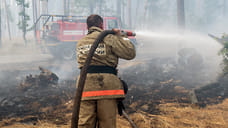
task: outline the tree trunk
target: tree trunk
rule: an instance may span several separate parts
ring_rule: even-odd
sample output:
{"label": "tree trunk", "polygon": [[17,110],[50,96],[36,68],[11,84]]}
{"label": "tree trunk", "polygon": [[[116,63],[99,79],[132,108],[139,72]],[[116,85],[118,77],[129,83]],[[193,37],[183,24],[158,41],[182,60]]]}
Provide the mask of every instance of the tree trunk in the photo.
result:
{"label": "tree trunk", "polygon": [[147,13],[146,11],[147,15],[147,19],[144,21],[150,24],[150,25],[146,27],[148,27],[153,28],[154,26],[155,23],[156,25],[156,21],[153,19],[157,17],[156,14],[156,10],[155,9],[156,5],[156,1],[147,1]]}
{"label": "tree trunk", "polygon": [[179,29],[185,29],[185,11],[184,4],[184,0],[177,0],[177,21]]}
{"label": "tree trunk", "polygon": [[67,4],[67,15],[70,15],[70,0],[66,0],[68,1]]}
{"label": "tree trunk", "polygon": [[121,5],[122,18],[122,27],[125,26],[125,9],[123,5],[124,5],[124,1],[121,0],[121,4],[120,7]]}
{"label": "tree trunk", "polygon": [[[36,16],[37,14],[36,18],[38,19],[40,16],[40,0],[36,0],[36,5],[37,3],[36,8]],[[37,26],[39,31],[40,28],[40,21]]]}
{"label": "tree trunk", "polygon": [[64,0],[64,15],[69,15],[69,9],[70,11],[69,7],[70,3],[69,5],[69,0]]}
{"label": "tree trunk", "polygon": [[1,28],[1,0],[0,3],[0,48],[2,44],[2,34],[1,31],[2,33]]}
{"label": "tree trunk", "polygon": [[26,31],[24,31],[23,34],[23,38],[25,42],[25,44],[27,44],[26,33]]}
{"label": "tree trunk", "polygon": [[36,20],[35,19],[35,12],[34,8],[35,10],[35,5],[34,0],[32,0],[32,4],[33,16],[33,22],[34,24]]}
{"label": "tree trunk", "polygon": [[42,14],[48,14],[48,5],[47,0],[40,1],[42,2]]}
{"label": "tree trunk", "polygon": [[25,14],[25,0],[23,0],[22,3],[22,8],[23,12],[22,19],[22,24],[23,34],[23,38],[25,42],[25,44],[27,44],[26,35],[26,27]]}
{"label": "tree trunk", "polygon": [[[144,11],[144,16],[143,14],[144,20],[143,18],[142,25],[144,21],[145,23],[147,14],[148,6],[148,0],[145,0]],[[144,24],[143,27],[144,28],[145,28]]]}
{"label": "tree trunk", "polygon": [[34,0],[34,17],[36,22],[38,16],[37,11],[37,7],[38,9],[37,4],[37,0]]}
{"label": "tree trunk", "polygon": [[4,0],[5,7],[6,17],[8,30],[9,38],[11,41],[11,34],[9,20],[7,11],[7,7],[6,0]]}
{"label": "tree trunk", "polygon": [[[48,14],[48,5],[47,0],[42,0],[41,3],[42,7],[41,10],[41,14]],[[41,23],[42,25],[42,27],[45,22],[47,18],[48,17],[43,17],[42,19],[42,23]]]}
{"label": "tree trunk", "polygon": [[131,10],[131,0],[128,0],[128,24],[129,28],[132,28],[132,20],[131,13],[132,15]]}
{"label": "tree trunk", "polygon": [[226,0],[224,0],[223,5],[224,6],[223,9],[223,15],[225,18],[226,14]]}
{"label": "tree trunk", "polygon": [[91,1],[89,4],[89,8],[90,10],[89,9],[91,15],[92,14],[94,13],[94,6],[93,8],[94,2]]}
{"label": "tree trunk", "polygon": [[[32,4],[33,16],[33,25],[36,21],[37,19],[36,16],[36,12],[37,14],[36,9],[36,1],[34,0],[32,0]],[[36,40],[36,28],[34,28],[34,37]],[[36,27],[35,25],[34,27]]]}
{"label": "tree trunk", "polygon": [[64,15],[66,15],[66,0],[63,0],[63,7]]}
{"label": "tree trunk", "polygon": [[117,13],[117,15],[121,20],[121,0],[117,0],[116,4],[117,8],[117,12],[116,10]]}
{"label": "tree trunk", "polygon": [[[135,25],[136,27],[137,23],[141,22],[138,20],[140,19],[139,15],[139,11],[137,10],[139,10],[139,6],[137,6],[135,10],[135,15],[138,17],[135,17],[134,27]],[[142,0],[137,0],[137,4],[135,5],[140,5],[140,1]]]}
{"label": "tree trunk", "polygon": [[102,0],[99,0],[98,4],[99,4],[98,8],[99,6],[99,15],[103,14],[102,13]]}

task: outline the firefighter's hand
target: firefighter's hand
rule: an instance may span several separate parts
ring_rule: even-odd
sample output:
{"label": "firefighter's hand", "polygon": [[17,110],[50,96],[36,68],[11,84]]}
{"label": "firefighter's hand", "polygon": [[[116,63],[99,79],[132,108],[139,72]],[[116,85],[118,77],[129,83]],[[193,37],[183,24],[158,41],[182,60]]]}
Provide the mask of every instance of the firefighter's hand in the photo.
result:
{"label": "firefighter's hand", "polygon": [[111,29],[117,34],[115,35],[121,35],[121,31],[119,29],[115,28]]}

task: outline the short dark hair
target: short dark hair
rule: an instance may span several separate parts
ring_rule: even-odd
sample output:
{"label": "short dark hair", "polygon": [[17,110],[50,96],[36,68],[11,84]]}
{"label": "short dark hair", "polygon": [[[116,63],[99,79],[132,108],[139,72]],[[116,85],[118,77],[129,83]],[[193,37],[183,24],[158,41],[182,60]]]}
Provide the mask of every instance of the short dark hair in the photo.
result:
{"label": "short dark hair", "polygon": [[101,23],[103,23],[103,20],[101,16],[94,14],[90,15],[87,19],[87,25],[88,29],[93,26],[98,27],[100,27]]}

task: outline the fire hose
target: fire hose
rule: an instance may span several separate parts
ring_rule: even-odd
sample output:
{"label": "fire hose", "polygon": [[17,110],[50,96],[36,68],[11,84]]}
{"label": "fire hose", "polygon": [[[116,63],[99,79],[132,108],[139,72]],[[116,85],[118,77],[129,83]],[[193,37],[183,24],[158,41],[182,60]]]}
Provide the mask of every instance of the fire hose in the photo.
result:
{"label": "fire hose", "polygon": [[[115,34],[115,31],[111,30],[106,30],[102,32],[101,32],[99,36],[97,38],[93,44],[90,49],[86,60],[84,65],[81,70],[80,75],[79,81],[78,84],[78,88],[76,90],[75,97],[73,105],[73,110],[71,122],[71,128],[78,128],[78,124],[79,116],[80,106],[82,94],[84,87],[85,82],[87,73],[87,70],[91,62],[91,60],[98,45],[104,38],[106,36],[109,34]],[[133,128],[137,128],[136,126],[126,113],[123,110],[123,113],[126,118],[131,124]]]}

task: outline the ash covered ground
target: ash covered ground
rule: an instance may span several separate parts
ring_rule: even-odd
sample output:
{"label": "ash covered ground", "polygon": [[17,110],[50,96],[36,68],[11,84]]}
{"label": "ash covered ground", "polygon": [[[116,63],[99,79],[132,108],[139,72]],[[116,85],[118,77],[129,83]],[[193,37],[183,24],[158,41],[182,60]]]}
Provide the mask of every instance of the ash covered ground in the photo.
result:
{"label": "ash covered ground", "polygon": [[[165,107],[169,107],[173,109],[175,107],[182,111],[181,107],[190,107],[195,99],[188,94],[194,90],[198,103],[193,105],[204,107],[213,104],[221,104],[227,97],[227,90],[228,77],[222,75],[220,64],[222,59],[217,54],[220,47],[217,43],[208,38],[194,35],[184,37],[177,35],[167,37],[165,34],[155,35],[151,33],[150,37],[144,34],[138,36],[137,55],[136,59],[129,61],[120,60],[119,75],[129,86],[129,91],[125,100],[126,110],[131,116],[139,127],[146,126],[145,121],[148,123],[147,126],[159,126],[163,127],[164,120],[162,116],[175,114],[167,110],[163,111]],[[67,127],[71,118],[72,102],[75,91],[76,78],[79,73],[76,62],[72,60],[68,61],[56,60],[49,54],[38,51],[29,51],[30,47],[26,48],[22,47],[20,52],[13,55],[15,58],[8,58],[13,54],[12,50],[10,55],[5,51],[1,50],[1,71],[0,78],[1,82],[0,91],[0,113],[1,127],[14,127],[13,124],[25,124],[29,126],[33,126],[42,127],[38,125],[40,121],[50,122],[56,125]],[[42,73],[43,71],[38,68],[40,66],[47,69],[49,73]],[[121,117],[119,117],[119,127],[125,123]],[[54,79],[50,72],[55,74],[59,80]],[[11,49],[19,49],[18,46],[12,46]],[[227,126],[227,122],[225,119],[225,124],[220,126]],[[213,127],[214,123],[207,125]],[[31,56],[32,59],[28,59],[28,55]],[[162,123],[157,125],[156,121]],[[175,126],[170,124],[170,128]],[[23,57],[24,61],[19,58]],[[154,115],[158,115],[156,119]],[[206,118],[204,120],[210,120]],[[144,119],[144,125],[142,123]]]}

